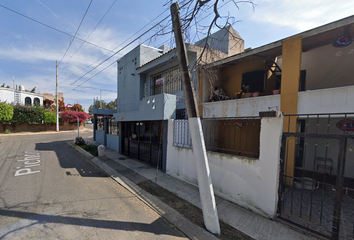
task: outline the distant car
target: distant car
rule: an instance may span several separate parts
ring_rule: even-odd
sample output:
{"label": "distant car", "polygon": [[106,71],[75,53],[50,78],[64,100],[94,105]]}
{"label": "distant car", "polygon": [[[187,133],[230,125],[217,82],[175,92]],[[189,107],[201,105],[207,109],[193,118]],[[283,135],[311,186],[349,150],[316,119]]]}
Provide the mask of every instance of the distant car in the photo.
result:
{"label": "distant car", "polygon": [[92,124],[92,121],[89,119],[87,119],[86,122],[88,124]]}

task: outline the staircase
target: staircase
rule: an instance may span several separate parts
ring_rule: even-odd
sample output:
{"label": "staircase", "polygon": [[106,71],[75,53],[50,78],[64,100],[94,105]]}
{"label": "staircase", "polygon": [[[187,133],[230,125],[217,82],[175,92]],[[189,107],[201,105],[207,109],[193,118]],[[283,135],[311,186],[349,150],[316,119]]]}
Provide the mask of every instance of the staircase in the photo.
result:
{"label": "staircase", "polygon": [[15,90],[14,93],[14,102],[15,106],[16,104],[20,104],[20,91],[19,90]]}

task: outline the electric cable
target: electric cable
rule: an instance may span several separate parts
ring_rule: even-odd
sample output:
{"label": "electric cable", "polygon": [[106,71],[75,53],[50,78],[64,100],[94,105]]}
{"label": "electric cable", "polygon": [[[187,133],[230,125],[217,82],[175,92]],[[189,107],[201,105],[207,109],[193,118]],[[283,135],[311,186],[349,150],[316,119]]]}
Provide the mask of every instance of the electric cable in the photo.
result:
{"label": "electric cable", "polygon": [[[156,17],[140,29],[136,32],[123,42],[113,49],[114,52],[118,47],[120,47],[121,46],[130,39],[132,38],[146,27],[149,25],[158,18],[166,12],[167,11],[164,11],[161,13]],[[93,63],[88,67],[85,69],[87,69],[99,61],[106,56],[108,55],[106,54],[100,58]],[[76,83],[76,81],[71,84],[71,85]],[[79,72],[84,72],[85,70],[81,71]]]}
{"label": "electric cable", "polygon": [[[108,13],[116,2],[118,0],[115,0],[110,6],[108,9],[99,21],[94,28],[90,33],[85,39],[85,41],[87,40],[96,29]],[[77,49],[70,57],[68,61],[66,63],[62,70],[64,70],[67,65],[70,61],[71,59],[78,51],[83,45],[86,42],[82,42],[80,46]],[[115,50],[114,48],[113,51]]]}
{"label": "electric cable", "polygon": [[[8,10],[26,18],[37,23],[47,27],[51,29],[59,32],[69,36],[72,37],[74,37],[72,34],[66,32],[56,28],[44,23],[30,17],[16,11],[0,4],[0,7],[4,8]],[[97,45],[86,41],[81,38],[77,37],[75,37],[75,38],[86,43],[91,45],[109,52],[113,52],[113,51]]]}
{"label": "electric cable", "polygon": [[89,71],[87,72],[75,81],[74,80],[74,84],[79,80],[97,68],[110,59],[117,54],[130,45],[138,39],[140,38],[157,26],[159,24],[164,21],[171,16],[168,16],[153,26],[143,33],[127,44],[119,50],[114,53],[99,64],[93,68]]}
{"label": "electric cable", "polygon": [[91,5],[93,0],[91,0],[85,12],[83,17],[82,18],[80,23],[74,35],[73,39],[71,39],[70,43],[64,54],[58,64],[58,68],[60,64],[67,53],[73,42],[81,26],[88,11]]}

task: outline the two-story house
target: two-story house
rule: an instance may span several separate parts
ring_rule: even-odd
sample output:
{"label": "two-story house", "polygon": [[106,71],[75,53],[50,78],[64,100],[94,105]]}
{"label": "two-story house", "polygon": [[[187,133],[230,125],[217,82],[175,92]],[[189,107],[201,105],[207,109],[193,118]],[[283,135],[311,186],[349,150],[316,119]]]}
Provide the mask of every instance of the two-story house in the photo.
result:
{"label": "two-story house", "polygon": [[[199,92],[200,108],[203,118],[203,127],[205,142],[208,153],[212,179],[215,193],[254,211],[272,218],[278,217],[333,238],[353,239],[354,221],[354,144],[354,15],[347,18],[253,49],[213,62],[205,67],[202,86]],[[190,163],[194,156],[189,149],[183,147],[189,143],[179,132],[185,133],[177,124],[173,125],[175,135],[169,139],[168,154],[167,173],[196,185],[196,168]],[[215,72],[214,81],[210,81],[209,72]],[[278,113],[272,111],[281,111],[283,115],[279,117]],[[189,169],[182,168],[189,163]]]}
{"label": "two-story house", "polygon": [[[187,116],[182,83],[177,53],[176,49],[171,49],[166,46],[162,46],[158,51],[161,55],[153,57],[139,45],[138,47],[126,55],[118,61],[118,92],[117,113],[113,115],[121,124],[122,153],[136,158],[149,163],[154,166],[158,165],[164,172],[166,169],[167,135],[173,133],[167,133],[167,119],[185,119]],[[243,41],[230,26],[215,33],[208,39],[203,39],[194,45],[188,44],[186,45],[193,82],[195,89],[199,89],[199,76],[200,72],[199,65],[200,62],[209,63],[226,57],[233,54],[243,51]],[[207,44],[209,48],[205,50],[204,45]]]}

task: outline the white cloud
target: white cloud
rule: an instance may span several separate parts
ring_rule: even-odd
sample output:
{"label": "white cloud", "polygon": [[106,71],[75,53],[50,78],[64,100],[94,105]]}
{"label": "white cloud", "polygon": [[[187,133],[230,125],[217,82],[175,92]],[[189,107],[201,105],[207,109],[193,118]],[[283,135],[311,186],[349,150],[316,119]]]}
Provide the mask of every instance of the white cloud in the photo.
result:
{"label": "white cloud", "polygon": [[59,18],[58,15],[53,12],[50,8],[40,1],[39,0],[35,0],[44,7],[57,18]]}
{"label": "white cloud", "polygon": [[295,1],[291,0],[264,0],[260,1],[255,1],[257,5],[256,10],[254,14],[250,14],[251,20],[255,22],[269,24],[269,27],[275,26],[284,26],[293,28],[299,31],[303,31],[352,15],[354,7],[354,1],[344,1],[322,0],[315,0],[311,1],[305,0],[299,0]]}

